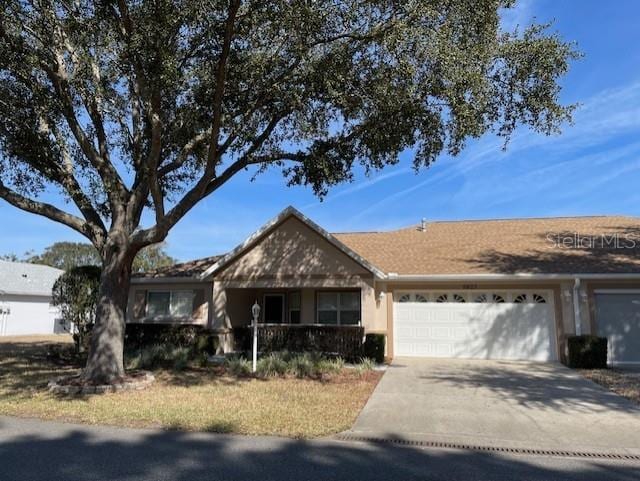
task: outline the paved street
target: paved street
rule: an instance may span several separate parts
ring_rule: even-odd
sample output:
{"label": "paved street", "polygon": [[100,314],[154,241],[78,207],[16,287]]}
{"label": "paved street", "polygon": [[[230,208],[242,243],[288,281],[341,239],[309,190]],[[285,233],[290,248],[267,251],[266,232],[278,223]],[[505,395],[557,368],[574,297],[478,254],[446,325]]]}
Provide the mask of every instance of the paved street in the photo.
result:
{"label": "paved street", "polygon": [[510,456],[461,450],[439,450],[321,440],[305,441],[260,437],[251,437],[83,426],[0,417],[0,478],[4,481],[24,480],[33,481],[125,480],[129,481],[268,480],[351,480],[496,480],[548,480],[608,481],[640,480],[640,464],[568,458]]}

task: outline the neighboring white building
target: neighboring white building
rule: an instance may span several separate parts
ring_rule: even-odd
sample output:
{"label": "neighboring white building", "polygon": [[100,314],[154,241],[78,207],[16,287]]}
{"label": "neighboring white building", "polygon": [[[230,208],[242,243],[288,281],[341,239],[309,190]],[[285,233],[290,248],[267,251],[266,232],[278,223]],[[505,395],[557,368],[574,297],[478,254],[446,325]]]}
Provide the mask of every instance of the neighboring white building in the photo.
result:
{"label": "neighboring white building", "polygon": [[0,260],[0,336],[5,336],[39,334],[51,334],[65,331],[59,321],[58,309],[51,305],[52,289],[56,280],[64,271],[44,265],[4,261]]}

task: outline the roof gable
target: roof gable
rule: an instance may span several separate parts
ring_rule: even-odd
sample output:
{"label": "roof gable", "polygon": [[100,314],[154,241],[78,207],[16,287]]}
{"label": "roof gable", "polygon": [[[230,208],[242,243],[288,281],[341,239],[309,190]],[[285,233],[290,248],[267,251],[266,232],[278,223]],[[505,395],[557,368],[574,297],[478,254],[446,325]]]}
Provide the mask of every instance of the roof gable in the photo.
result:
{"label": "roof gable", "polygon": [[[293,274],[300,271],[302,265],[307,274],[319,273],[319,270],[336,275],[349,272],[371,273],[379,277],[384,277],[383,272],[345,245],[339,240],[292,207],[288,207],[204,272],[201,277],[206,278],[224,271],[228,274],[229,266],[235,262],[239,262],[236,271],[243,270],[245,275],[266,275],[268,270],[278,270],[280,274]],[[255,250],[251,257],[247,255],[251,250]]]}

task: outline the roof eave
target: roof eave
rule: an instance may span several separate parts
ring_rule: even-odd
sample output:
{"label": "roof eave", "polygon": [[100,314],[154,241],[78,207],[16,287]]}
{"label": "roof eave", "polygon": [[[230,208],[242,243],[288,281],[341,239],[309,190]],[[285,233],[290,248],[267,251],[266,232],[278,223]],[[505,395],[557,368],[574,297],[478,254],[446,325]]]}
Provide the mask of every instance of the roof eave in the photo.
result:
{"label": "roof eave", "polygon": [[199,276],[175,276],[173,277],[135,277],[131,279],[131,284],[168,283],[199,283],[204,280]]}
{"label": "roof eave", "polygon": [[615,280],[640,280],[640,273],[523,273],[503,274],[499,273],[477,274],[403,274],[389,273],[387,277],[387,281],[394,282],[440,281],[474,280],[475,281],[496,281],[500,280],[504,281],[515,280],[573,280],[577,278],[588,280],[610,279]]}

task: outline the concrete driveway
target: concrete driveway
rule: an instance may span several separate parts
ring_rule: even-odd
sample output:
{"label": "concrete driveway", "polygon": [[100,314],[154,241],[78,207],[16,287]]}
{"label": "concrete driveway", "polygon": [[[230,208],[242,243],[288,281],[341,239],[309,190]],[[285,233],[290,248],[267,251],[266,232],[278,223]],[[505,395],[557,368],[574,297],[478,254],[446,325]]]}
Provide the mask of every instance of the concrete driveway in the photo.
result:
{"label": "concrete driveway", "polygon": [[351,433],[361,436],[409,439],[525,448],[613,452],[640,454],[640,409],[629,401],[583,378],[577,373],[559,364],[470,360],[401,359],[394,361],[385,374],[354,425]]}

